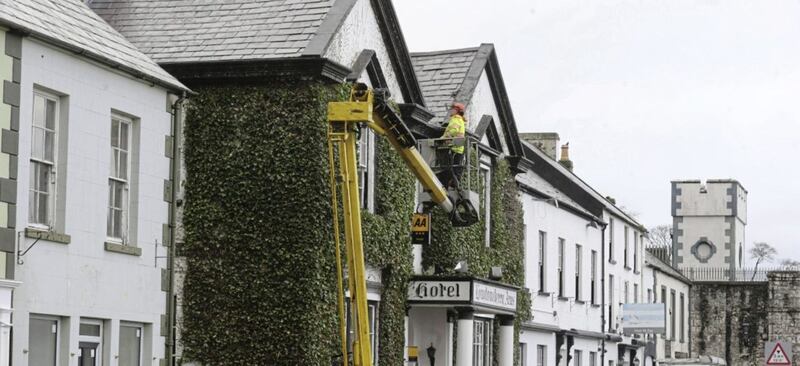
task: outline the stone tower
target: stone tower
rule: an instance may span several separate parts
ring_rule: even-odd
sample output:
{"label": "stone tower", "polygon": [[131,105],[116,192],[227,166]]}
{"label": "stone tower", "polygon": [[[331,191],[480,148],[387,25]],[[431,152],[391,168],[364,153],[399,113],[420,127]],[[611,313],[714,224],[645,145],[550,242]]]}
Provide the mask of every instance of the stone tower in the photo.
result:
{"label": "stone tower", "polygon": [[745,236],[747,192],[737,180],[709,180],[704,183],[698,180],[671,181],[672,186],[673,248],[673,265],[679,267],[706,268],[725,268],[736,269],[742,267],[745,242]]}

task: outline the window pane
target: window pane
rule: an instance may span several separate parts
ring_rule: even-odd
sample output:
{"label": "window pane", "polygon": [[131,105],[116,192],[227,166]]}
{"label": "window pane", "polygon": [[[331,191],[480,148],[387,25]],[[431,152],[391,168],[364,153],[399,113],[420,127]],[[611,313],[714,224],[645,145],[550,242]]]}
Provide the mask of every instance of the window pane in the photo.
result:
{"label": "window pane", "polygon": [[121,326],[120,331],[119,366],[140,366],[141,346],[141,328],[137,327]]}
{"label": "window pane", "polygon": [[114,147],[119,147],[119,121],[115,119],[112,119],[111,138],[111,146]]}
{"label": "window pane", "polygon": [[113,207],[108,209],[107,222],[107,234],[109,237],[113,237],[114,230],[113,221],[113,215],[114,211]]}
{"label": "window pane", "polygon": [[53,100],[47,100],[46,118],[46,122],[45,127],[51,130],[55,130],[56,117],[55,112],[56,114],[56,102]]}
{"label": "window pane", "polygon": [[123,209],[124,193],[124,184],[120,182],[114,182],[114,199],[112,202],[112,206],[115,208],[119,209]]}
{"label": "window pane", "polygon": [[48,207],[49,199],[48,195],[40,193],[38,196],[38,200],[37,205],[38,203],[37,216],[37,223],[49,225],[48,218],[49,218],[48,211]]}
{"label": "window pane", "polygon": [[36,185],[36,189],[41,192],[49,193],[50,181],[50,166],[44,164],[38,163],[34,163],[36,167],[37,173]]}
{"label": "window pane", "polygon": [[45,366],[56,365],[57,337],[57,321],[44,319],[31,318],[30,323],[28,364],[33,365],[38,365]]}
{"label": "window pane", "polygon": [[126,151],[129,149],[129,125],[130,124],[122,122],[124,123],[120,123],[120,144],[120,148]]}
{"label": "window pane", "polygon": [[128,160],[128,156],[127,152],[124,152],[120,151],[119,156],[119,166],[118,175],[117,177],[121,179],[127,179],[128,177],[127,164]]}
{"label": "window pane", "polygon": [[38,95],[34,95],[33,118],[33,126],[44,126],[45,112],[45,99]]}
{"label": "window pane", "polygon": [[91,324],[81,323],[79,327],[79,334],[83,336],[94,336],[99,337],[100,335],[100,325],[98,324]]}
{"label": "window pane", "polygon": [[45,160],[45,130],[38,128],[33,128],[32,133],[32,157],[38,159]]}
{"label": "window pane", "polygon": [[54,159],[55,133],[51,132],[45,132],[44,149],[44,159],[53,163]]}

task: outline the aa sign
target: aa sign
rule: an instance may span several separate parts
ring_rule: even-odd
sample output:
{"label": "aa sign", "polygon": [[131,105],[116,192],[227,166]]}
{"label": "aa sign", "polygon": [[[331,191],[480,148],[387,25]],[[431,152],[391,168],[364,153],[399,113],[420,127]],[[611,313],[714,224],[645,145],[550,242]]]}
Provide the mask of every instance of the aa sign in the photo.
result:
{"label": "aa sign", "polygon": [[430,243],[430,214],[424,214],[416,213],[412,215],[411,228],[411,234],[412,244],[426,245]]}

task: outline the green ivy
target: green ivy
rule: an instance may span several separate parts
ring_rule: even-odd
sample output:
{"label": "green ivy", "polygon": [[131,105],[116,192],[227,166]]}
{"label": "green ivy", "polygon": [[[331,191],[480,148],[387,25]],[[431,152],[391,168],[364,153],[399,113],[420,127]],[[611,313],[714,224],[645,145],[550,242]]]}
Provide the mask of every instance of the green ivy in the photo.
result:
{"label": "green ivy", "polygon": [[[336,283],[325,115],[328,101],[345,99],[347,88],[308,81],[278,81],[263,86],[199,86],[188,110],[185,130],[186,204],[183,220],[186,241],[181,249],[188,263],[184,286],[182,333],[185,359],[208,365],[328,365],[339,348]],[[366,260],[371,266],[382,269],[383,286],[379,311],[379,358],[381,366],[400,365],[403,361],[407,284],[412,274],[412,254],[408,233],[410,216],[414,210],[415,181],[400,158],[384,140],[376,139],[375,213],[362,213]],[[491,266],[503,266],[505,282],[522,286],[522,213],[513,176],[504,160],[497,163],[492,186],[492,246],[483,246],[483,224],[455,230],[441,211],[434,216],[434,241],[425,252],[425,264],[452,268],[455,259],[468,259],[473,274],[484,278]],[[519,302],[521,314],[528,314],[529,298],[522,296]]]}

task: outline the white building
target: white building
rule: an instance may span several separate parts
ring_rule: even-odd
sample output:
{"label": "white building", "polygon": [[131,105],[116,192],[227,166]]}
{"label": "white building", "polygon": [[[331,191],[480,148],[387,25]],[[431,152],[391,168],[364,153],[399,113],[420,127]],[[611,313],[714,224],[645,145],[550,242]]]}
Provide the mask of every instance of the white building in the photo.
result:
{"label": "white building", "polygon": [[[644,337],[624,335],[621,328],[621,304],[645,302],[643,280],[644,231],[641,225],[580,179],[569,169],[557,161],[555,147],[558,143],[558,134],[521,134],[530,144],[526,143],[526,157],[533,162],[531,170],[518,179],[524,193],[526,233],[526,286],[533,292],[533,320],[524,326],[520,339],[523,356],[529,365],[636,365],[644,361]],[[562,159],[568,158],[566,151],[562,149]]]}
{"label": "white building", "polygon": [[[16,280],[12,305],[1,295],[4,327],[11,326],[7,314],[13,306],[12,365],[157,365],[165,356],[165,341],[162,324],[166,309],[164,229],[170,224],[172,134],[174,95],[188,90],[135,48],[79,1],[18,0],[3,2],[0,13],[0,75],[5,80],[0,115],[2,131],[2,153],[0,157],[0,219],[3,252],[0,259],[6,279]],[[9,346],[4,336],[0,364],[7,365]],[[11,284],[3,279],[0,286]]]}
{"label": "white building", "polygon": [[665,305],[665,334],[651,335],[645,337],[653,344],[648,346],[645,365],[654,364],[649,362],[661,362],[667,360],[679,358],[688,358],[690,354],[690,336],[689,297],[692,283],[677,270],[648,251],[645,251],[644,286],[647,292],[647,302],[654,303],[661,303]]}

